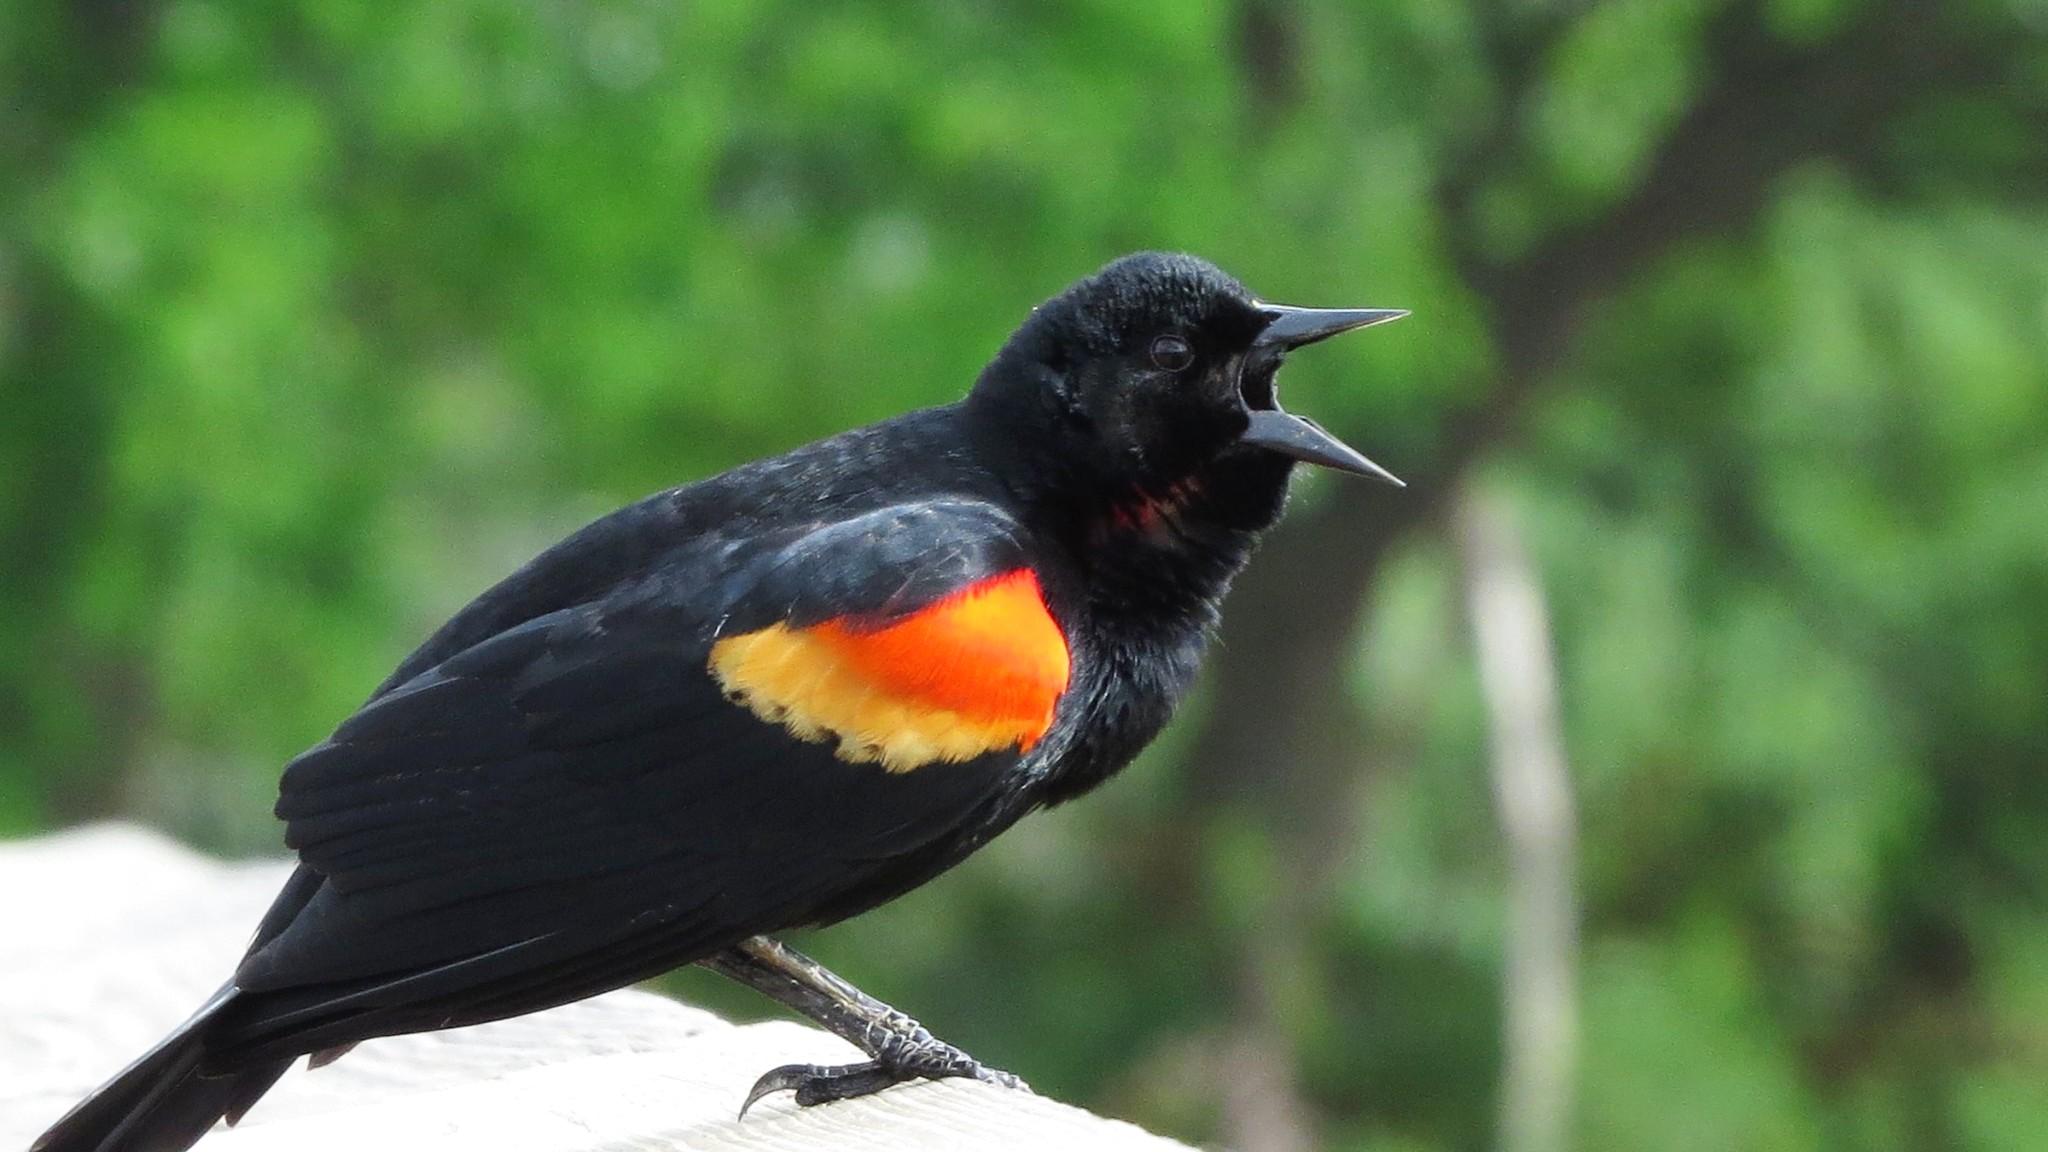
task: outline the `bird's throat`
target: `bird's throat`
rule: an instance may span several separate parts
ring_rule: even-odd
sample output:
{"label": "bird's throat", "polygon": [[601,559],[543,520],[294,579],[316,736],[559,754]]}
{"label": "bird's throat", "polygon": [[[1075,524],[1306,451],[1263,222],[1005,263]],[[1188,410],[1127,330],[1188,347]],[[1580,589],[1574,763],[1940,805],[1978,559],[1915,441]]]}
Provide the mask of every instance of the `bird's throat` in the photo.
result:
{"label": "bird's throat", "polygon": [[1182,543],[1214,543],[1219,536],[1234,538],[1263,531],[1277,521],[1284,503],[1291,468],[1288,460],[1265,452],[1230,452],[1177,479],[1163,483],[1133,486],[1107,502],[1094,522],[1097,540],[1120,537],[1145,539],[1158,546],[1172,546]]}

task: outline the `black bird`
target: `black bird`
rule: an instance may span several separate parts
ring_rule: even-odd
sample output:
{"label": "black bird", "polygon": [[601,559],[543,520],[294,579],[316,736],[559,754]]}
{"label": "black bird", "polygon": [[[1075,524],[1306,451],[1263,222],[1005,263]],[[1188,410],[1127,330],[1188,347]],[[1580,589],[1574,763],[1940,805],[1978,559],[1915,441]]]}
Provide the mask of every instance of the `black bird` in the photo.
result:
{"label": "black bird", "polygon": [[1033,311],[961,401],[868,426],[642,500],[577,531],[477,598],[410,655],[355,714],[285,768],[276,810],[299,861],[231,979],[184,1024],[55,1124],[35,1152],[167,1152],[187,1148],[220,1118],[234,1124],[302,1054],[319,1066],[367,1038],[493,1021],[590,996],[696,961],[749,984],[864,1049],[866,1063],[775,1068],[748,1095],[793,1089],[800,1105],[853,1097],[913,1078],[966,1077],[1018,1085],[764,934],[841,920],[892,899],[953,866],[1030,811],[1078,797],[1115,773],[1161,730],[1194,676],[1224,594],[1262,531],[1277,520],[1297,460],[1400,482],[1276,400],[1275,374],[1289,350],[1405,312],[1301,309],[1262,303],[1217,267],[1186,255],[1140,254],[1118,260]]}

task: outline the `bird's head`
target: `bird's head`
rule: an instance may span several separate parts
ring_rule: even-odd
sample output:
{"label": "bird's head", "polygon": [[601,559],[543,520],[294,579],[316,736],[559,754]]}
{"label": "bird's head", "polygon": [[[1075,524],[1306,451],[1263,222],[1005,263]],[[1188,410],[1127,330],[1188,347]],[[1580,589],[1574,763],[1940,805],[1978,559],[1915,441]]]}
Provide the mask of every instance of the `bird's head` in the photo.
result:
{"label": "bird's head", "polygon": [[1014,423],[1014,432],[1038,448],[1032,465],[1067,488],[1088,489],[1113,502],[1129,491],[1157,495],[1197,484],[1220,467],[1274,477],[1273,487],[1283,487],[1289,464],[1300,461],[1400,484],[1395,477],[1312,422],[1280,408],[1275,375],[1290,351],[1346,331],[1398,319],[1406,312],[1386,309],[1308,309],[1263,303],[1227,274],[1204,260],[1180,254],[1140,253],[1119,259],[1040,306],[1012,337],[978,382],[972,402]]}

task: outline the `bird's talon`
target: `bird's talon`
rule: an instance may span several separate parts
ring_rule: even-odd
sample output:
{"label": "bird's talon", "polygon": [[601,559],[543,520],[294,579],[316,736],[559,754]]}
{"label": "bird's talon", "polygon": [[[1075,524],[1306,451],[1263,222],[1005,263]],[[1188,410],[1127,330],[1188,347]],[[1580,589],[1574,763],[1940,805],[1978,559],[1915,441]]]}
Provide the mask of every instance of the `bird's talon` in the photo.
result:
{"label": "bird's talon", "polygon": [[989,1068],[977,1065],[973,1078],[980,1081],[1008,1089],[1022,1091],[1028,1094],[1032,1092],[1027,1082],[1016,1075],[1000,1069]]}
{"label": "bird's talon", "polygon": [[804,1107],[865,1096],[900,1083],[918,1079],[971,1079],[1008,1089],[1030,1092],[1029,1086],[1015,1074],[982,1065],[956,1048],[940,1043],[920,1048],[897,1061],[873,1060],[856,1064],[833,1066],[795,1064],[780,1066],[762,1075],[751,1088],[738,1114],[741,1120],[758,1100],[781,1091],[794,1091],[796,1105]]}
{"label": "bird's talon", "polygon": [[810,1074],[818,1070],[815,1066],[792,1064],[777,1067],[759,1077],[749,1091],[739,1110],[737,1119],[743,1121],[749,1109],[762,1098],[780,1091],[799,1090]]}
{"label": "bird's talon", "polygon": [[750,1091],[739,1112],[740,1120],[759,1099],[780,1091],[794,1091],[796,1105],[805,1107],[864,1096],[918,1076],[874,1061],[855,1064],[832,1066],[794,1064],[778,1067],[761,1076]]}

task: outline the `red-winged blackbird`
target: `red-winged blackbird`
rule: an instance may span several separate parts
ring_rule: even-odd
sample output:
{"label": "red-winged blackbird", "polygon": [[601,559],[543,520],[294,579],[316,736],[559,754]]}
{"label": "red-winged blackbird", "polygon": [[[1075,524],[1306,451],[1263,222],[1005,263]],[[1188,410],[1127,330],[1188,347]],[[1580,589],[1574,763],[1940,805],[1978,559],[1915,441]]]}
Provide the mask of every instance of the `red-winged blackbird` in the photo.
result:
{"label": "red-winged blackbird", "polygon": [[184,1025],[66,1115],[34,1147],[40,1152],[186,1149],[220,1118],[235,1123],[301,1054],[323,1064],[366,1038],[479,1023],[560,1005],[697,961],[751,985],[863,1048],[870,1060],[842,1067],[790,1066],[767,1072],[747,1099],[790,1088],[802,1105],[857,1096],[909,1079],[963,1076],[1016,1085],[763,933],[838,921],[896,897],[953,866],[1029,811],[1075,798],[1118,770],[1161,730],[1193,677],[1228,584],[1280,510],[1295,461],[1393,480],[1384,470],[1276,402],[1275,372],[1290,349],[1406,314],[1391,310],[1310,310],[1263,304],[1216,267],[1184,255],[1139,254],[1118,260],[1034,311],[959,402],[902,416],[644,499],[573,534],[473,601],[408,657],[356,714],[285,768],[276,811],[300,860],[230,981]]}

